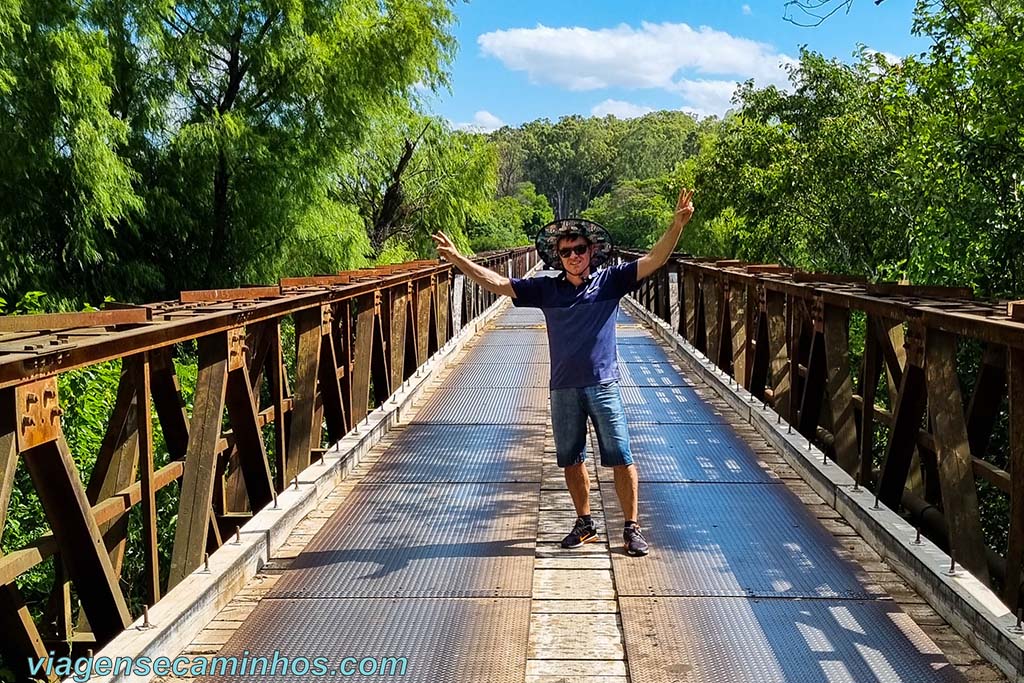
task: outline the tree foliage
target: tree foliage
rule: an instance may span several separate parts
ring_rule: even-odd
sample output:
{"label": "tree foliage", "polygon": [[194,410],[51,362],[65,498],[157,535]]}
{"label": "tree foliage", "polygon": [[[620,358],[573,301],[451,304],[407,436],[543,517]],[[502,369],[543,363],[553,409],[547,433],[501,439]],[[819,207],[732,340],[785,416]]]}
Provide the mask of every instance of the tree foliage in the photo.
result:
{"label": "tree foliage", "polygon": [[330,269],[363,264],[368,254],[361,225],[330,190],[343,159],[366,140],[372,116],[409,106],[414,87],[442,86],[455,43],[448,29],[454,17],[449,0],[50,0],[17,2],[0,9],[0,122],[8,153],[0,163],[0,291],[13,299],[25,289],[71,290],[93,300],[108,293],[140,299],[194,286],[220,286],[270,280],[308,265],[306,248],[321,250],[313,261]]}
{"label": "tree foliage", "polygon": [[480,135],[450,130],[444,122],[418,114],[412,110],[395,108],[374,118],[364,144],[339,167],[337,193],[340,200],[357,208],[370,242],[372,255],[377,256],[389,241],[397,238],[424,247],[430,244],[429,235],[438,230],[445,230],[456,240],[494,198],[496,190],[497,157],[494,150]]}

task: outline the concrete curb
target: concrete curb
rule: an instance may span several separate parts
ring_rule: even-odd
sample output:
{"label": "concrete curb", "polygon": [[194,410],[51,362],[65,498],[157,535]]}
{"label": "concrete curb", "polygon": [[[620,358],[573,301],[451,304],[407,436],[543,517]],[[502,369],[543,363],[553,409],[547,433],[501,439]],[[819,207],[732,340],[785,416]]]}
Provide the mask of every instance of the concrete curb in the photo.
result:
{"label": "concrete curb", "polygon": [[[277,507],[264,508],[240,528],[238,541],[228,541],[209,557],[209,571],[200,568],[185,578],[149,610],[150,627],[145,627],[141,617],[93,656],[95,661],[103,656],[114,662],[120,658],[148,658],[151,662],[158,657],[173,658],[201,632],[263,566],[284,543],[297,524],[352,471],[366,453],[381,440],[390,429],[412,412],[412,406],[435,377],[488,322],[511,303],[510,299],[502,297],[465,326],[427,361],[404,386],[325,453],[322,462],[314,463],[298,475],[298,486],[291,485],[277,496]],[[90,678],[101,683],[134,683],[152,680],[153,675],[108,674]]]}
{"label": "concrete curb", "polygon": [[915,544],[916,530],[886,506],[875,507],[874,496],[865,489],[853,490],[853,478],[833,462],[824,463],[824,453],[715,365],[675,331],[671,325],[655,317],[631,298],[623,300],[628,311],[648,326],[665,342],[724,400],[740,413],[787,461],[826,503],[836,510],[893,569],[906,581],[969,643],[987,660],[997,667],[1014,683],[1024,683],[1024,633],[1017,629],[1015,616],[992,591],[962,568],[950,575],[950,557],[926,538]]}

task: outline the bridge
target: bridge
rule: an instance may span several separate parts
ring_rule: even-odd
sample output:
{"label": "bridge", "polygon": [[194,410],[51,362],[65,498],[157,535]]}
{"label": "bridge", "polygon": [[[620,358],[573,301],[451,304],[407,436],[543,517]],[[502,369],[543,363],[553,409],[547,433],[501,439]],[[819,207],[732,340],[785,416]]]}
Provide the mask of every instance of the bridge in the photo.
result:
{"label": "bridge", "polygon": [[[301,679],[316,674],[431,681],[959,681],[1024,680],[1024,634],[1016,617],[1024,546],[1024,479],[1012,472],[1024,456],[1024,322],[1020,305],[975,301],[967,290],[881,285],[776,267],[676,257],[626,301],[617,324],[623,397],[640,474],[640,516],[653,551],[642,559],[621,552],[621,516],[611,478],[591,461],[592,504],[602,541],[568,552],[557,545],[576,516],[554,457],[547,400],[547,349],[542,316],[486,293],[442,263],[420,262],[282,282],[272,287],[183,292],[177,301],[58,316],[0,318],[0,529],[20,464],[26,469],[52,529],[28,546],[0,556],[0,618],[4,663],[25,678],[27,658],[182,658],[158,680]],[[106,435],[90,471],[79,471],[64,434],[58,375],[119,360],[120,380]],[[17,581],[51,558],[57,570],[41,619],[27,605]],[[525,249],[485,255],[479,261],[511,276],[533,272],[536,255]],[[983,530],[999,510],[1000,502],[1009,526],[1003,548],[992,545]],[[127,557],[135,553],[141,580],[125,591]],[[145,680],[151,676],[114,674],[96,667],[94,680]],[[174,535],[169,558],[160,559],[159,534]],[[975,374],[969,400],[960,387],[965,367]],[[1009,462],[993,462],[1004,431]],[[156,501],[177,490],[174,510]],[[182,389],[190,365],[195,389]]]}

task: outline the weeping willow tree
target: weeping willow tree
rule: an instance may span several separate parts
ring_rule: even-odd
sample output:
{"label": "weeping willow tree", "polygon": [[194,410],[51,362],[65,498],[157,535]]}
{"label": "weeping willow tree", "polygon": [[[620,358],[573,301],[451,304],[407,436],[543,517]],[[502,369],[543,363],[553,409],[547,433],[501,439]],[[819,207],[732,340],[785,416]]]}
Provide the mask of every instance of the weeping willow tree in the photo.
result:
{"label": "weeping willow tree", "polygon": [[339,166],[365,141],[373,115],[407,107],[414,88],[441,88],[455,47],[449,28],[454,18],[450,0],[8,0],[0,5],[0,124],[6,153],[0,159],[0,295],[12,301],[29,289],[73,291],[96,301],[106,294],[142,299],[193,286],[231,286],[310,268],[332,269],[364,263],[371,246],[355,208],[341,203],[332,186]]}

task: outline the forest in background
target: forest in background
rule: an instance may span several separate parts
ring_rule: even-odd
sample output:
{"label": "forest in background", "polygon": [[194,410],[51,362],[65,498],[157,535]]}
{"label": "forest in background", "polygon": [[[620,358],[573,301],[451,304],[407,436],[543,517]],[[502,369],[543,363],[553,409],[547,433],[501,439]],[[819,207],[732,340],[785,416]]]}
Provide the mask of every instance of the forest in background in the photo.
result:
{"label": "forest in background", "polygon": [[1019,239],[1024,104],[1020,75],[1024,66],[1024,4],[1019,0],[918,0],[913,30],[930,41],[929,49],[896,62],[864,49],[849,62],[802,51],[786,89],[741,84],[725,117],[699,120],[681,111],[660,111],[633,120],[571,116],[503,128],[488,134],[456,130],[445,120],[424,113],[423,94],[444,90],[454,50],[452,0],[386,2],[319,0],[281,4],[250,0],[9,0],[0,6],[0,124],[6,153],[0,158],[0,304],[8,312],[76,307],[108,298],[137,302],[173,297],[183,289],[275,282],[280,276],[314,274],[433,255],[430,231],[449,231],[463,249],[478,251],[528,243],[535,229],[551,218],[581,214],[608,225],[620,245],[647,247],[667,225],[679,186],[696,187],[697,213],[681,245],[687,252],[919,283],[971,285],[982,295],[1017,295],[1024,287],[1024,241]]}
{"label": "forest in background", "polygon": [[781,263],[807,270],[860,275],[872,280],[905,280],[915,284],[968,285],[983,297],[1024,295],[1024,193],[1024,4],[1019,0],[918,0],[913,31],[931,41],[927,50],[890,63],[882,54],[863,49],[849,62],[803,50],[790,72],[789,89],[741,84],[725,117],[695,121],[681,112],[659,112],[629,121],[573,117],[503,129],[490,136],[500,154],[499,191],[526,179],[548,198],[557,215],[580,213],[607,226],[620,245],[649,247],[669,223],[679,187],[696,187],[695,214],[680,248],[695,255]]}
{"label": "forest in background", "polygon": [[[607,225],[620,246],[649,247],[669,222],[679,186],[694,187],[696,212],[679,248],[692,253],[924,284],[972,285],[981,296],[1024,296],[1021,177],[1024,130],[1024,4],[1021,0],[919,0],[913,30],[930,39],[929,49],[895,63],[865,49],[848,62],[803,51],[787,89],[742,84],[726,116],[699,120],[681,111],[661,111],[631,120],[570,116],[482,133],[461,131],[423,111],[423,93],[446,88],[453,50],[454,2],[427,0],[269,2],[254,0],[3,0],[0,14],[0,312],[73,309],[108,298],[140,302],[176,297],[178,290],[271,282],[280,278],[435,256],[428,234],[445,229],[466,250],[481,251],[528,243],[537,227],[556,216],[582,215]],[[115,361],[62,375],[65,432],[81,472],[90,471],[115,395],[121,365]],[[30,481],[20,468],[0,552],[23,547],[48,529]],[[37,615],[50,593],[52,562],[17,582]],[[137,609],[141,560],[135,519],[123,582]],[[176,362],[186,401],[191,402],[195,366]],[[173,516],[177,498],[169,489],[159,502],[164,520]],[[174,532],[171,524],[160,527],[164,550]],[[158,464],[166,463],[167,452],[157,431]]]}

